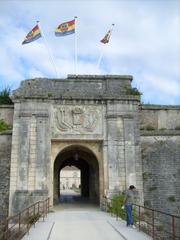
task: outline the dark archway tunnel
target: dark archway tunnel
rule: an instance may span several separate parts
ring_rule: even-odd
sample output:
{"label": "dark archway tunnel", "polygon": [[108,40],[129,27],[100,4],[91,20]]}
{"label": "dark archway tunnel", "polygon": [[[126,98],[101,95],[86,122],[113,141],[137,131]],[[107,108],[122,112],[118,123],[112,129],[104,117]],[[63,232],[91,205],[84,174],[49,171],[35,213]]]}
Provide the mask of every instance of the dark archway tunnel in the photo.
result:
{"label": "dark archway tunnel", "polygon": [[88,200],[91,202],[99,203],[99,167],[98,162],[95,156],[92,151],[82,146],[78,145],[71,145],[63,150],[59,153],[55,160],[54,167],[54,203],[57,204],[59,203],[61,197],[60,184],[60,173],[63,168],[67,166],[74,166],[78,168],[80,170],[81,174],[81,198],[84,199]]}

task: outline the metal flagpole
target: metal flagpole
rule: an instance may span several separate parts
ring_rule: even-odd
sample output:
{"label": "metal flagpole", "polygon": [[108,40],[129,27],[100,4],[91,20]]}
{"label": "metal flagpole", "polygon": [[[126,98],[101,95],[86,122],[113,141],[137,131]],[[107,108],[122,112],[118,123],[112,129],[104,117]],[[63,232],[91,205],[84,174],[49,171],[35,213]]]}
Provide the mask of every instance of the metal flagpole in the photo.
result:
{"label": "metal flagpole", "polygon": [[37,23],[39,26],[42,36],[44,39],[45,44],[49,55],[50,60],[53,66],[56,73],[56,77],[58,78],[58,72],[56,67],[55,62],[53,58],[52,54],[48,45],[47,39],[46,38],[39,23],[39,21],[37,21]]}
{"label": "metal flagpole", "polygon": [[75,38],[75,43],[74,47],[75,51],[74,56],[74,61],[75,75],[77,75],[77,25],[76,27],[77,20],[77,16],[74,17],[75,23],[75,36],[74,40]]}
{"label": "metal flagpole", "polygon": [[102,50],[99,57],[97,64],[97,70],[99,68],[100,64],[101,61],[104,54],[104,51]]}
{"label": "metal flagpole", "polygon": [[[104,54],[104,49],[103,49],[100,54],[97,64],[97,70],[99,68],[102,58]],[[110,32],[109,39],[110,37],[111,36],[114,25],[115,24],[112,24],[110,30]]]}

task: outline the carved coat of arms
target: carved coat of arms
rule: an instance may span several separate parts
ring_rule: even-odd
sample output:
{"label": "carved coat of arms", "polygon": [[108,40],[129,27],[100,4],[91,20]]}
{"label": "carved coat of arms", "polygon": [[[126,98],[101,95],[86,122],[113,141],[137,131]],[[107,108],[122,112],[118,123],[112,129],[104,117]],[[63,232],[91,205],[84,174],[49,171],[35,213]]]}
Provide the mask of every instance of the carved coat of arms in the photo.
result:
{"label": "carved coat of arms", "polygon": [[58,129],[62,132],[76,133],[81,132],[93,132],[96,128],[98,120],[98,114],[97,110],[91,108],[81,107],[77,107],[63,106],[65,107],[60,107],[56,109],[55,114],[56,125]]}

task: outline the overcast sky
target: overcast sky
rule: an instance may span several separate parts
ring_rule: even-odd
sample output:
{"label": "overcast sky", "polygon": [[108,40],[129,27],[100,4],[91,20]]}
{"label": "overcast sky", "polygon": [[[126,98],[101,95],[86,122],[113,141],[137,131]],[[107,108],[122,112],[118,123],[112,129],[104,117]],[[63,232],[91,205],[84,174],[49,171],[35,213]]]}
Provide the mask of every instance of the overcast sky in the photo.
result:
{"label": "overcast sky", "polygon": [[[133,75],[133,87],[137,87],[143,93],[142,98],[143,103],[162,104],[180,104],[180,0],[170,0],[78,0],[55,1],[51,0],[0,0],[0,89],[9,86],[13,89],[17,88],[22,80],[30,78],[42,77],[57,78],[43,38],[28,44],[22,46],[22,42],[29,31],[36,25],[36,21],[39,20],[41,25],[41,29],[46,37],[48,44],[58,70],[58,76],[61,78],[66,78],[68,74],[74,74],[74,34],[64,37],[55,37],[54,30],[60,23],[71,20],[76,16],[78,17],[77,22],[78,67],[77,74],[104,74]],[[111,26],[112,22],[115,24],[109,44],[103,45],[100,41]],[[103,51],[103,56],[99,69],[97,66],[98,58]]]}

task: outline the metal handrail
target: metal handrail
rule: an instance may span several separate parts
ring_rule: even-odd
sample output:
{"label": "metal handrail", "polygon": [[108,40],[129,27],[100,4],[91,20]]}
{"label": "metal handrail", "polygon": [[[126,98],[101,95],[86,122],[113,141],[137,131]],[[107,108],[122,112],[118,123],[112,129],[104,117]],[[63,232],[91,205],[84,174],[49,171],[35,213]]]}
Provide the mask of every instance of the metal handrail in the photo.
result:
{"label": "metal handrail", "polygon": [[[163,239],[180,240],[180,216],[175,215],[151,208],[136,204],[133,204],[134,209],[135,209],[133,213],[134,215],[134,223],[139,230],[144,232],[151,236],[154,239],[165,240]],[[122,212],[122,204],[117,201],[119,200],[106,197],[102,197],[104,198],[104,203],[103,208],[104,210],[112,213],[114,212],[116,216],[117,221],[119,217],[123,219]],[[121,209],[121,211],[118,210]]]}
{"label": "metal handrail", "polygon": [[49,206],[50,208],[49,202],[50,198],[48,198],[43,201],[39,201],[24,209],[16,215],[8,217],[6,220],[1,222],[0,225],[0,231],[1,229],[0,236],[0,240],[15,240],[13,239],[20,240],[27,233],[29,233],[29,230],[33,224],[35,227],[35,223],[42,217],[44,222],[44,219],[49,211]]}

